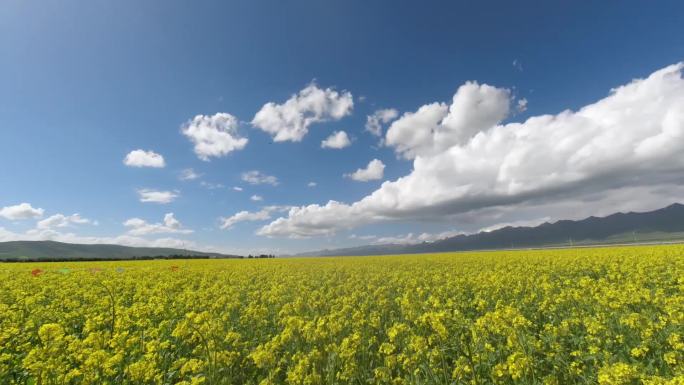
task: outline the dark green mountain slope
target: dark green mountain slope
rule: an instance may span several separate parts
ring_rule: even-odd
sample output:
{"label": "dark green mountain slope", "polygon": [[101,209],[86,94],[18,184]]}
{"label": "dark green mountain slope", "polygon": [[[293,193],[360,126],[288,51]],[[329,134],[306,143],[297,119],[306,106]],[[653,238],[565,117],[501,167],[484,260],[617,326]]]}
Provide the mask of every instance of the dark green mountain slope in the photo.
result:
{"label": "dark green mountain slope", "polygon": [[9,242],[0,242],[0,259],[15,259],[19,258],[38,259],[128,259],[146,256],[152,257],[161,256],[167,257],[176,255],[199,256],[227,258],[235,256],[170,248],[132,247],[107,244],[74,244],[49,241],[13,241]]}

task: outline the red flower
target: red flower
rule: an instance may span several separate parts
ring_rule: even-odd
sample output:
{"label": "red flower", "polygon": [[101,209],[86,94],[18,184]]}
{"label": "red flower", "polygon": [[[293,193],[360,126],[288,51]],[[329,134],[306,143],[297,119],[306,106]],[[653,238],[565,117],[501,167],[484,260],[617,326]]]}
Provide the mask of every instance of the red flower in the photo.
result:
{"label": "red flower", "polygon": [[35,277],[39,276],[44,273],[44,271],[40,269],[35,269],[30,272],[34,277]]}

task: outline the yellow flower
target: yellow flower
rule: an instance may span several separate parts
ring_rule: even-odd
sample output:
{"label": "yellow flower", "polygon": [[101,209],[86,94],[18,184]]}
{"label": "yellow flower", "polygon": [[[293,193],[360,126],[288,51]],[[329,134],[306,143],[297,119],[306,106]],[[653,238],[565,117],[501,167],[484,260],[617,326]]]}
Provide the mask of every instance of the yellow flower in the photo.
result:
{"label": "yellow flower", "polygon": [[600,385],[629,385],[634,379],[638,378],[638,371],[636,368],[625,363],[616,363],[616,364],[602,368],[600,370],[598,374],[598,381]]}

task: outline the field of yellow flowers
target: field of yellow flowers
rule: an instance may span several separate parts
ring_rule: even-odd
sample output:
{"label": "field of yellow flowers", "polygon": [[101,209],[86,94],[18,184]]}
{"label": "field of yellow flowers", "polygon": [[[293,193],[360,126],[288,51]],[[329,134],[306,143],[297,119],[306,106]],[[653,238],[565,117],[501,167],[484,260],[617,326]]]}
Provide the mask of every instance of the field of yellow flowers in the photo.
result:
{"label": "field of yellow flowers", "polygon": [[643,247],[464,253],[404,256],[246,260],[214,260],[0,264],[0,384],[486,384],[684,384],[684,246]]}

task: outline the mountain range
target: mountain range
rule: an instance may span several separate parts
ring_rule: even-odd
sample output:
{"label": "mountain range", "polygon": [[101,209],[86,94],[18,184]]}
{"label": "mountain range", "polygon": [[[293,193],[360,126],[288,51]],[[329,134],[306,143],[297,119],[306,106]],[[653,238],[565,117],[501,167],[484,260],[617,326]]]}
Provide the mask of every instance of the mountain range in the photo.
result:
{"label": "mountain range", "polygon": [[329,249],[297,254],[301,256],[336,256],[398,254],[499,249],[570,246],[625,243],[641,243],[684,240],[684,205],[676,203],[664,208],[648,212],[638,212],[618,213],[603,217],[592,216],[581,220],[561,220],[551,223],[547,222],[534,227],[504,227],[496,230],[466,235],[459,235],[435,241],[415,244],[387,244],[369,245],[331,250]]}
{"label": "mountain range", "polygon": [[0,260],[20,260],[24,259],[37,260],[65,260],[69,259],[80,260],[108,260],[141,259],[156,257],[168,258],[181,256],[199,258],[236,258],[240,256],[172,248],[140,247],[134,247],[110,244],[75,244],[50,241],[11,241],[9,242],[0,242]]}
{"label": "mountain range", "polygon": [[[618,213],[603,217],[591,217],[580,220],[562,220],[533,227],[505,227],[495,230],[466,235],[459,235],[435,241],[415,244],[378,244],[336,249],[329,249],[296,254],[300,256],[338,256],[399,254],[519,248],[555,247],[623,243],[640,243],[670,241],[684,241],[684,205],[676,203],[664,208],[648,212],[638,212]],[[193,258],[239,258],[240,256],[170,248],[134,247],[109,244],[74,244],[51,241],[12,241],[0,243],[0,260],[97,260],[195,257]]]}

